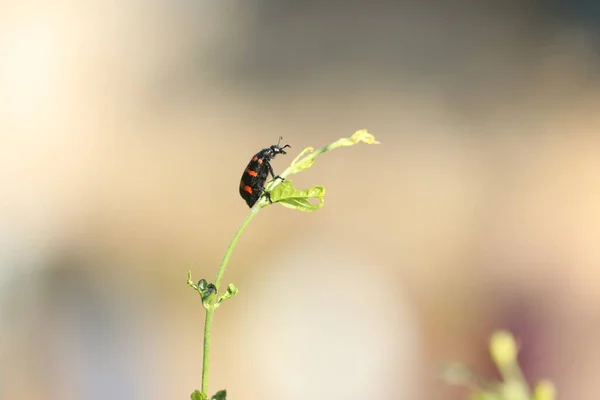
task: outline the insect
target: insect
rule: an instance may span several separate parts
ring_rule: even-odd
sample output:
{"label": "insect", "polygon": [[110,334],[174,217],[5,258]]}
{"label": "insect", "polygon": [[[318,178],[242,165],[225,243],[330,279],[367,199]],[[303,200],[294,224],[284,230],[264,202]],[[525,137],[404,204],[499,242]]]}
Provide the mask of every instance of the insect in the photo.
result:
{"label": "insect", "polygon": [[282,137],[280,137],[277,145],[273,145],[258,152],[252,158],[244,171],[240,181],[239,192],[242,197],[250,208],[254,205],[264,193],[270,201],[269,193],[264,191],[264,186],[269,174],[275,179],[284,179],[278,176],[275,176],[270,161],[278,154],[286,154],[285,148],[292,147],[287,144],[282,147],[279,145],[281,141]]}

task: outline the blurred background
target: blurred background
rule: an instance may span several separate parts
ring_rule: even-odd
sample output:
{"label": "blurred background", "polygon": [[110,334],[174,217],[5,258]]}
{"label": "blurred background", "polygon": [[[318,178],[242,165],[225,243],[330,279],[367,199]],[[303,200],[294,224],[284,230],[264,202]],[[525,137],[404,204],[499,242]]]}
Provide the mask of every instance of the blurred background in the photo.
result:
{"label": "blurred background", "polygon": [[365,127],[383,144],[345,148],[325,155],[309,170],[293,177],[298,187],[320,184],[327,188],[326,207],[310,215],[275,206],[263,210],[247,229],[235,250],[223,283],[235,283],[241,292],[215,314],[210,392],[227,387],[230,399],[462,399],[467,393],[439,380],[439,366],[448,361],[463,361],[485,377],[497,377],[487,354],[487,338],[497,328],[512,330],[522,346],[521,363],[529,380],[553,379],[563,399],[598,399],[600,364],[600,70],[600,3],[593,0],[542,0],[260,1],[157,0],[144,2],[4,0],[0,7],[0,399],[183,399],[200,386],[203,312],[198,295],[185,284],[188,267],[194,264],[194,279],[213,279],[230,239],[249,210],[238,194],[239,178],[251,155],[283,137],[293,150],[272,163],[278,173],[306,146],[318,147]]}

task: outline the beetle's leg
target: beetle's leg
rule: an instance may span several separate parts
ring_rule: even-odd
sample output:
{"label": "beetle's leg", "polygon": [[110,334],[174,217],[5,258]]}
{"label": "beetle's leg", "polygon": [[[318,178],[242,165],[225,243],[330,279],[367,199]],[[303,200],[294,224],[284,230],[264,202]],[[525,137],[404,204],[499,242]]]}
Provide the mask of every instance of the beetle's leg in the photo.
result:
{"label": "beetle's leg", "polygon": [[268,168],[269,173],[270,173],[273,178],[273,181],[279,179],[281,179],[283,181],[286,179],[278,175],[276,176],[275,177],[274,172],[270,163],[266,163],[266,165]]}
{"label": "beetle's leg", "polygon": [[271,195],[270,197],[270,192],[267,191],[263,189],[262,193],[261,194],[262,197],[264,195],[267,200],[272,204]]}
{"label": "beetle's leg", "polygon": [[274,180],[275,178],[275,177],[273,169],[269,162],[265,162],[266,167],[268,168],[268,172],[270,173]]}

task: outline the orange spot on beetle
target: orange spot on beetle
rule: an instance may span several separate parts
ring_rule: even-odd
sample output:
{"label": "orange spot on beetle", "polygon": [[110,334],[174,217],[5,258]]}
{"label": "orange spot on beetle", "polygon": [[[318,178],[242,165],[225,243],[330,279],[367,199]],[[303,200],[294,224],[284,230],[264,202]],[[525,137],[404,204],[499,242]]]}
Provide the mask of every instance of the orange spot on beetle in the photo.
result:
{"label": "orange spot on beetle", "polygon": [[252,161],[256,161],[254,162],[258,161],[258,157],[256,156],[254,156],[252,160]]}
{"label": "orange spot on beetle", "polygon": [[246,185],[243,188],[244,191],[250,194],[254,193],[253,192],[251,187]]}
{"label": "orange spot on beetle", "polygon": [[248,173],[248,175],[255,177],[259,174],[255,171],[249,169],[248,168],[246,172]]}

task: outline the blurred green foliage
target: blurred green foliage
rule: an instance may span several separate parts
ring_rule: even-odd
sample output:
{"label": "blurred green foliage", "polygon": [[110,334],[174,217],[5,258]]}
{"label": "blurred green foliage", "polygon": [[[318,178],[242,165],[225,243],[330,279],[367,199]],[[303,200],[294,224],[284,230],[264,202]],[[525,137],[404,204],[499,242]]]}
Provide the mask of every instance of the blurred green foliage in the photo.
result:
{"label": "blurred green foliage", "polygon": [[490,355],[502,377],[500,381],[485,381],[477,377],[468,367],[459,363],[448,366],[443,372],[444,379],[450,384],[461,385],[469,388],[471,392],[467,398],[469,400],[556,400],[556,391],[552,382],[545,380],[536,383],[532,388],[524,377],[518,362],[518,348],[514,336],[506,331],[497,331],[491,336],[489,347]]}

